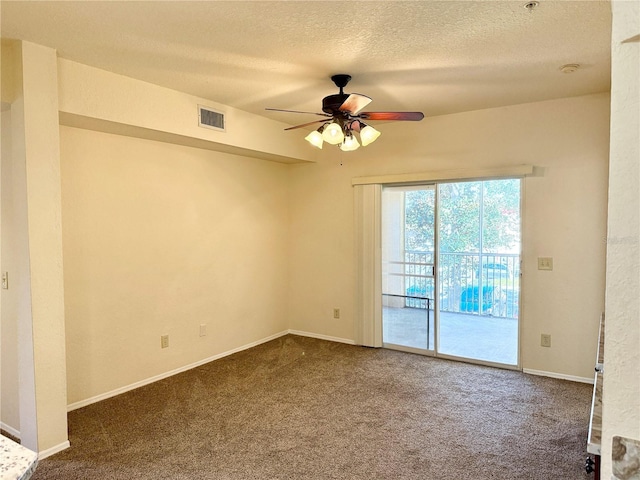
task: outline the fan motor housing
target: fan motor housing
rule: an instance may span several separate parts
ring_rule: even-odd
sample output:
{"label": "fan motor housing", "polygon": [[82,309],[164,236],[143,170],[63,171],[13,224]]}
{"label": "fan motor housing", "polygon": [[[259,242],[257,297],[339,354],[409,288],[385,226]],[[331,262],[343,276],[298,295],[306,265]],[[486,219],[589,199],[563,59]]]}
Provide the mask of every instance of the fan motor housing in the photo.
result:
{"label": "fan motor housing", "polygon": [[322,105],[322,110],[327,113],[332,115],[339,111],[340,106],[344,103],[349,96],[349,94],[335,94],[323,98]]}

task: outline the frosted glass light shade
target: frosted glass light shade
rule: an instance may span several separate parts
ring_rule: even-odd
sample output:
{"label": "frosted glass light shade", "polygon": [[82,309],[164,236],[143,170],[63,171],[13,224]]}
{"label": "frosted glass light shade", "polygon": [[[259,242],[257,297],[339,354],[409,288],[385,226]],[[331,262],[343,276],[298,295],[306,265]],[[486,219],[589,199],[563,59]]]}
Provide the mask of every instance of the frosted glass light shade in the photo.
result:
{"label": "frosted glass light shade", "polygon": [[360,133],[360,137],[362,142],[362,146],[366,146],[375,141],[382,133],[372,127],[368,125],[361,129]]}
{"label": "frosted glass light shade", "polygon": [[357,139],[352,135],[351,135],[347,137],[346,137],[343,142],[340,148],[343,151],[353,151],[359,148],[361,146],[360,145]]}
{"label": "frosted glass light shade", "polygon": [[340,144],[344,139],[344,134],[340,125],[336,123],[331,123],[325,127],[322,133],[323,140],[330,144],[335,145]]}
{"label": "frosted glass light shade", "polygon": [[322,134],[318,131],[314,131],[305,137],[305,138],[310,144],[320,149],[322,149],[323,145],[323,139]]}

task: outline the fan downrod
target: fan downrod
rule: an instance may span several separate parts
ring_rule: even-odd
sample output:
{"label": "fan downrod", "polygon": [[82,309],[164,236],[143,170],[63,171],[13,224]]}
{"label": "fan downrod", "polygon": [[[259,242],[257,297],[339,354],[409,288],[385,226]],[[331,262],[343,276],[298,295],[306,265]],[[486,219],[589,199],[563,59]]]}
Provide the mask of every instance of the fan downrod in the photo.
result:
{"label": "fan downrod", "polygon": [[340,90],[340,95],[343,95],[343,89],[349,82],[352,78],[350,75],[346,74],[336,74],[331,77],[331,79],[334,83]]}

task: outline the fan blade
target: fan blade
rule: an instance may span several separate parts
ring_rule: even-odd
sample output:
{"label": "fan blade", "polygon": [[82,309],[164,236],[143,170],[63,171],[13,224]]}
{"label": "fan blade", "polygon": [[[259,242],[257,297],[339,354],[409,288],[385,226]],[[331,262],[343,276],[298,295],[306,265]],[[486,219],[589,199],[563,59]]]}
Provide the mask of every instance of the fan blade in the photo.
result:
{"label": "fan blade", "polygon": [[312,112],[300,111],[289,110],[270,108],[265,108],[265,110],[272,111],[284,112],[289,113],[295,113],[308,114],[322,116],[327,117],[331,117],[332,115],[325,113]]}
{"label": "fan blade", "polygon": [[349,113],[353,115],[357,114],[360,110],[369,104],[373,100],[369,97],[361,94],[353,93],[347,98],[339,108],[340,111]]}
{"label": "fan blade", "polygon": [[399,121],[419,121],[424,118],[424,114],[421,112],[363,112],[358,116],[365,120],[376,120]]}
{"label": "fan blade", "polygon": [[285,131],[290,130],[301,128],[314,124],[319,123],[325,123],[329,121],[330,120],[316,120],[318,121],[314,121],[291,127],[286,128],[284,129]]}

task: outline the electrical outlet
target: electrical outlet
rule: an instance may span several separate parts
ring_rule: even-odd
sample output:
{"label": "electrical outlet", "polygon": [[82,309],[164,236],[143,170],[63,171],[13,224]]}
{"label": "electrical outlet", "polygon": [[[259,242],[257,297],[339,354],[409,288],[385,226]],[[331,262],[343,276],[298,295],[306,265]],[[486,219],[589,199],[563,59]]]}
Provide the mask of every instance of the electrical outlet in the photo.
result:
{"label": "electrical outlet", "polygon": [[2,275],[2,288],[4,289],[8,289],[9,287],[8,272],[3,272]]}
{"label": "electrical outlet", "polygon": [[541,334],[541,346],[544,347],[551,347],[551,335],[549,334]]}
{"label": "electrical outlet", "polygon": [[334,308],[333,311],[333,318],[335,319],[339,319],[340,317],[340,309],[338,308]]}
{"label": "electrical outlet", "polygon": [[164,335],[162,336],[161,337],[161,348],[168,348],[169,346],[169,337],[168,335]]}
{"label": "electrical outlet", "polygon": [[207,325],[205,324],[200,324],[199,335],[201,337],[206,336],[207,333],[206,330]]}
{"label": "electrical outlet", "polygon": [[541,270],[553,270],[553,258],[551,257],[538,257],[538,269]]}

